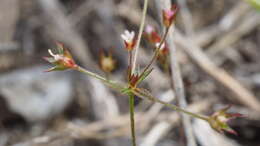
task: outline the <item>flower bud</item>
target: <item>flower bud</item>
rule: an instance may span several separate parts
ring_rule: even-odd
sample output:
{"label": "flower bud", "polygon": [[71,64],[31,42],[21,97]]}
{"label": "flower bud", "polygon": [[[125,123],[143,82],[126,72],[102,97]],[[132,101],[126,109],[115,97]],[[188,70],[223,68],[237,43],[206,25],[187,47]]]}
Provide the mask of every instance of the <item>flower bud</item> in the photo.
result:
{"label": "flower bud", "polygon": [[177,14],[178,9],[177,5],[172,5],[171,9],[163,10],[162,11],[163,23],[166,27],[170,27],[174,20]]}
{"label": "flower bud", "polygon": [[121,34],[122,39],[124,40],[125,46],[128,51],[132,51],[134,49],[136,42],[135,35],[134,31],[129,32],[128,30],[125,30],[124,34]]}
{"label": "flower bud", "polygon": [[232,128],[228,126],[228,121],[230,121],[230,120],[238,117],[242,117],[242,114],[238,113],[227,113],[227,110],[232,106],[230,105],[214,113],[209,117],[208,121],[211,127],[217,131],[221,133],[223,133],[225,131],[229,133],[237,135],[237,134]]}
{"label": "flower bud", "polygon": [[112,55],[110,51],[107,56],[107,53],[106,55],[104,51],[101,51],[99,60],[100,66],[103,71],[108,73],[112,72],[115,68],[116,66],[116,62],[114,58],[113,59]]}
{"label": "flower bud", "polygon": [[140,79],[140,77],[138,73],[134,73],[130,75],[129,79],[129,83],[131,87],[135,88],[139,79]]}
{"label": "flower bud", "polygon": [[161,40],[161,38],[158,34],[154,27],[150,25],[147,25],[145,29],[145,35],[150,43],[155,44],[155,43],[159,43]]}

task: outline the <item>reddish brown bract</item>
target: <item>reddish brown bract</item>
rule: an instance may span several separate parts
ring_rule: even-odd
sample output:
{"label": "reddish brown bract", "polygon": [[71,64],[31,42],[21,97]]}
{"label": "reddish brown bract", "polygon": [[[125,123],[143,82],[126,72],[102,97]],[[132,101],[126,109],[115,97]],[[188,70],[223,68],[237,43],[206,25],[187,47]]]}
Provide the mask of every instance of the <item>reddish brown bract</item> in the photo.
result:
{"label": "reddish brown bract", "polygon": [[165,26],[166,27],[170,27],[175,18],[177,14],[178,9],[177,5],[172,5],[171,9],[163,10],[162,11],[163,23]]}

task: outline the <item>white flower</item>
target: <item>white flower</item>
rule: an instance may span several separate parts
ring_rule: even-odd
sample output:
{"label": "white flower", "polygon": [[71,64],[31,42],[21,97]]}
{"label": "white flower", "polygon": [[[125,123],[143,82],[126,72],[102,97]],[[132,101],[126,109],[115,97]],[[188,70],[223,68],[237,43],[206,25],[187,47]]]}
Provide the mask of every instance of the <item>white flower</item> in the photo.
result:
{"label": "white flower", "polygon": [[125,29],[124,34],[121,34],[122,39],[127,43],[133,43],[135,35],[135,32],[134,31],[128,32],[130,31],[126,30]]}
{"label": "white flower", "polygon": [[[160,46],[160,50],[163,50],[161,49],[165,48],[165,43],[164,43]],[[158,48],[160,44],[161,43],[157,43],[154,45]]]}
{"label": "white flower", "polygon": [[49,54],[53,57],[54,57],[54,60],[58,60],[63,59],[61,58],[63,57],[58,54],[54,54],[49,48],[48,50]]}

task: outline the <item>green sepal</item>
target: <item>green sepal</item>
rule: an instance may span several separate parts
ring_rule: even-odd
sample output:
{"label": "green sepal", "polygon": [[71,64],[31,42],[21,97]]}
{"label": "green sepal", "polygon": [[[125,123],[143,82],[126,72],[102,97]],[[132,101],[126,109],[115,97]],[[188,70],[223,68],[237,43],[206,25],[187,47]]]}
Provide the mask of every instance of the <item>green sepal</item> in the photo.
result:
{"label": "green sepal", "polygon": [[45,71],[45,72],[58,71],[62,71],[68,69],[66,67],[60,66],[55,66],[51,68]]}

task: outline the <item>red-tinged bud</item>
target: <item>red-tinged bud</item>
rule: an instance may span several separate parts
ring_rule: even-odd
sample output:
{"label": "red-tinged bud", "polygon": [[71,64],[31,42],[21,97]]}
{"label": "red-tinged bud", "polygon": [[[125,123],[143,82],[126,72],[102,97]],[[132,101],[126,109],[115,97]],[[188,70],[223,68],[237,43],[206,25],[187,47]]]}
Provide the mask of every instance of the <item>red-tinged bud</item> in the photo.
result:
{"label": "red-tinged bud", "polygon": [[138,73],[130,75],[129,82],[129,83],[132,88],[135,88],[139,79],[140,78]]}
{"label": "red-tinged bud", "polygon": [[133,73],[132,70],[131,66],[128,66],[127,71],[127,75],[128,83],[131,88],[135,88],[139,79],[139,74],[137,73]]}
{"label": "red-tinged bud", "polygon": [[140,74],[138,72],[132,73],[132,71],[129,65],[127,71],[128,83],[131,88],[136,88],[139,83],[140,83],[152,72],[153,68],[149,69],[148,69]]}
{"label": "red-tinged bud", "polygon": [[122,39],[124,40],[125,46],[128,51],[132,51],[134,49],[136,42],[135,35],[134,31],[129,32],[128,30],[125,30],[124,34],[121,34]]}
{"label": "red-tinged bud", "polygon": [[174,20],[177,14],[178,9],[177,5],[173,4],[175,5],[172,5],[171,9],[163,10],[162,9],[163,23],[166,27],[170,27]]}
{"label": "red-tinged bud", "polygon": [[225,131],[232,134],[237,135],[237,134],[232,128],[228,126],[228,121],[230,121],[232,119],[239,117],[243,117],[243,115],[239,113],[227,113],[227,110],[232,106],[230,105],[216,112],[209,117],[208,121],[211,127],[217,131],[221,133],[223,133]]}
{"label": "red-tinged bud", "polygon": [[154,44],[160,42],[161,40],[161,38],[158,34],[154,27],[150,25],[147,25],[145,29],[145,36],[148,38],[149,42]]}
{"label": "red-tinged bud", "polygon": [[101,51],[99,60],[100,66],[103,71],[108,73],[112,72],[115,68],[116,66],[116,62],[114,58],[113,59],[112,55],[110,51],[107,55],[104,51]]}
{"label": "red-tinged bud", "polygon": [[72,69],[76,67],[77,67],[77,65],[73,59],[70,53],[64,46],[64,45],[58,42],[56,44],[57,46],[58,54],[54,54],[50,49],[48,50],[49,54],[53,57],[44,57],[44,59],[54,65],[55,65],[55,66],[47,70],[46,72],[55,71],[59,71],[68,69]]}

